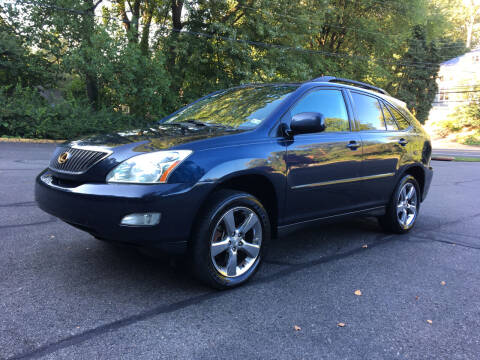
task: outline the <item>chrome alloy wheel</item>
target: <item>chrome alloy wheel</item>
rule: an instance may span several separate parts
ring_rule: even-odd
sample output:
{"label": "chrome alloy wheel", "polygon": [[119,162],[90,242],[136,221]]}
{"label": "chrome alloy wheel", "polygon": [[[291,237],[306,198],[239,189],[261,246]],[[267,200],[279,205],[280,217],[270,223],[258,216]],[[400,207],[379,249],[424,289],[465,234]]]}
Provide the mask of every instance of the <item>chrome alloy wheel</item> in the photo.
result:
{"label": "chrome alloy wheel", "polygon": [[236,207],[226,211],[216,224],[211,238],[210,251],[212,263],[217,271],[223,276],[233,278],[240,276],[249,270],[255,263],[259,256],[262,239],[262,226],[260,220],[254,211],[246,207]]}
{"label": "chrome alloy wheel", "polygon": [[405,228],[411,227],[415,220],[417,215],[417,200],[418,202],[415,185],[410,182],[406,182],[399,193],[397,204],[397,217],[399,224]]}

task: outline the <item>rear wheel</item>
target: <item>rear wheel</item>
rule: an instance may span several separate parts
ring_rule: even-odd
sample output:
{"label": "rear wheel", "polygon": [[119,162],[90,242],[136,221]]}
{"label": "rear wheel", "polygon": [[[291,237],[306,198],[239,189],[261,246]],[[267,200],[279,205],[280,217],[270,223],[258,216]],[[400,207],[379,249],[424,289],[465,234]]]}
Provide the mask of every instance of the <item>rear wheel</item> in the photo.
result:
{"label": "rear wheel", "polygon": [[402,234],[411,230],[415,224],[418,215],[420,204],[420,192],[418,184],[415,178],[410,175],[406,175],[399,182],[387,207],[386,214],[379,218],[380,223],[386,231]]}
{"label": "rear wheel", "polygon": [[247,193],[231,190],[222,190],[215,193],[202,215],[193,233],[192,244],[192,250],[194,273],[200,280],[211,286],[221,289],[237,286],[249,280],[256,272],[265,253],[270,237],[270,225],[268,215],[262,204],[253,196]]}

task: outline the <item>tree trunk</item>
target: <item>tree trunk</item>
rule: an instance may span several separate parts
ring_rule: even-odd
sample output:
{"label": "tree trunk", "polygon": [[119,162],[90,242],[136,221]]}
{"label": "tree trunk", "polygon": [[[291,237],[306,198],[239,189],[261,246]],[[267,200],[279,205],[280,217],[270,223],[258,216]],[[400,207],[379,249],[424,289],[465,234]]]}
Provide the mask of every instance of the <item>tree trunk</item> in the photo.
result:
{"label": "tree trunk", "polygon": [[128,3],[132,14],[131,19],[129,19],[125,5],[125,0],[118,0],[116,1],[118,12],[121,18],[123,26],[124,26],[129,43],[138,43],[139,31],[139,26],[140,10],[141,0],[135,0],[132,7],[129,1]]}
{"label": "tree trunk", "polygon": [[172,10],[172,19],[173,29],[179,31],[182,29],[183,25],[181,21],[181,18],[183,7],[184,0],[172,0],[171,8]]}
{"label": "tree trunk", "polygon": [[131,8],[132,13],[131,24],[131,33],[129,37],[129,41],[131,42],[138,43],[139,32],[139,28],[140,10],[141,0],[136,0]]}
{"label": "tree trunk", "polygon": [[86,86],[87,94],[89,101],[92,106],[93,109],[97,110],[98,108],[98,94],[99,96],[97,81],[96,77],[92,74],[88,73],[87,75],[86,73]]}
{"label": "tree trunk", "polygon": [[142,34],[140,42],[140,47],[143,55],[147,55],[148,54],[149,46],[149,41],[150,27],[152,19],[153,13],[153,9],[151,5],[146,0],[145,5],[143,17],[143,25]]}
{"label": "tree trunk", "polygon": [[466,25],[467,29],[467,34],[466,47],[469,48],[471,47],[472,37],[474,23],[475,17],[472,11],[472,15],[471,13],[469,20]]}
{"label": "tree trunk", "polygon": [[471,48],[472,44],[473,30],[478,16],[480,11],[480,6],[478,5],[476,0],[470,0],[470,2],[468,5],[469,16],[465,26],[466,26],[467,36],[466,42],[466,46],[467,48]]}
{"label": "tree trunk", "polygon": [[131,24],[126,12],[125,7],[125,1],[123,0],[117,0],[118,11],[122,19],[122,23],[128,35],[129,31],[130,33]]}
{"label": "tree trunk", "polygon": [[172,22],[173,27],[169,39],[168,53],[166,55],[166,66],[167,70],[170,74],[171,78],[170,90],[175,94],[179,94],[181,85],[178,73],[175,68],[176,60],[176,43],[178,40],[180,32],[183,27],[181,20],[181,16],[183,8],[184,0],[171,0]]}
{"label": "tree trunk", "polygon": [[[92,48],[92,43],[91,38],[94,32],[95,28],[95,19],[94,14],[96,5],[94,4],[94,0],[85,0],[85,3],[89,6],[85,16],[83,18],[85,29],[85,42],[87,47]],[[97,77],[95,73],[89,70],[85,74],[86,87],[87,95],[89,101],[93,109],[98,109],[99,101],[99,93],[98,88]],[[90,59],[86,59],[87,61]]]}

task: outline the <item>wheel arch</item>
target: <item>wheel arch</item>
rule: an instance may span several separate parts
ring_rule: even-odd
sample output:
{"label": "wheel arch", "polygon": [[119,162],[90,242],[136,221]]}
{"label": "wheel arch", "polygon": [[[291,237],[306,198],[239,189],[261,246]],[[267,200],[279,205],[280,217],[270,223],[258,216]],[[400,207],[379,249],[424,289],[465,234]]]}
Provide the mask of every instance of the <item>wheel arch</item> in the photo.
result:
{"label": "wheel arch", "polygon": [[210,197],[219,190],[226,189],[242,191],[250,194],[256,197],[262,204],[268,213],[273,237],[277,237],[277,229],[280,207],[280,200],[273,182],[266,175],[255,173],[240,173],[236,174],[233,174],[218,181],[215,186],[211,189],[204,202],[197,212],[196,218],[204,211],[209,202]]}
{"label": "wheel arch", "polygon": [[400,179],[405,175],[410,175],[414,177],[419,185],[421,194],[420,195],[420,199],[423,199],[423,196],[425,188],[425,172],[424,167],[418,164],[412,164],[404,169],[401,174]]}

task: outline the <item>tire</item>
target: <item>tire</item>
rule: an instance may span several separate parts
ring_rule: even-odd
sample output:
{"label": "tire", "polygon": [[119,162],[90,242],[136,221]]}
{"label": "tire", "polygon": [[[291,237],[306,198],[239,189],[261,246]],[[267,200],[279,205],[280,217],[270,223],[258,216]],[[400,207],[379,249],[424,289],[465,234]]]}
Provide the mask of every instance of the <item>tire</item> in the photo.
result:
{"label": "tire", "polygon": [[[271,235],[270,223],[268,213],[258,199],[247,193],[231,190],[218,190],[212,197],[204,209],[195,225],[191,241],[191,253],[194,276],[209,286],[219,289],[233,288],[246,282],[256,273],[267,250]],[[248,229],[245,233],[241,233],[243,229]],[[248,225],[242,229],[241,225]],[[234,226],[232,228],[232,218]],[[246,222],[247,218],[251,220]]]}
{"label": "tire", "polygon": [[[398,183],[388,204],[385,215],[379,218],[380,224],[385,231],[400,234],[408,233],[414,226],[418,217],[420,206],[420,189],[418,183],[414,177],[410,175],[405,175]],[[413,193],[409,192],[414,189]]]}

